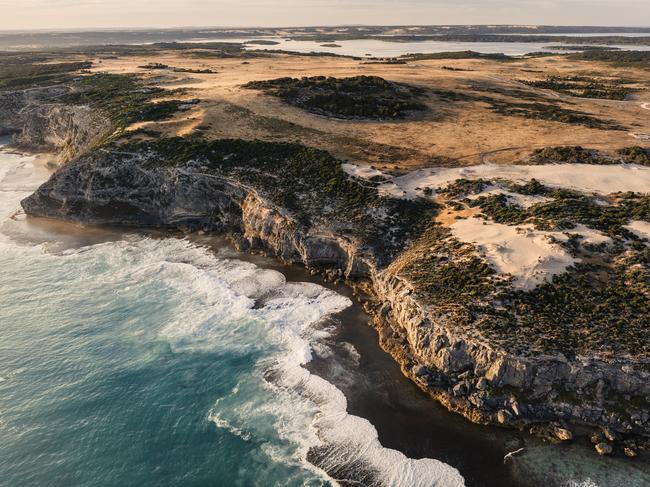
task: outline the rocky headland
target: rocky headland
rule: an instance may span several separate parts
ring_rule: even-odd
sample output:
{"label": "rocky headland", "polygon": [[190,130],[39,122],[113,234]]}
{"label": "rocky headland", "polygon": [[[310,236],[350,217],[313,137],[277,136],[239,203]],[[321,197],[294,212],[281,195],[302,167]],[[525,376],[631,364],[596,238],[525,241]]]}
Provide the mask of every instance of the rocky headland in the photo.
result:
{"label": "rocky headland", "polygon": [[[27,214],[95,224],[149,225],[227,233],[241,250],[265,251],[282,259],[346,280],[362,290],[384,346],[401,363],[404,373],[447,407],[478,423],[523,426],[538,422],[563,422],[605,427],[619,434],[650,434],[647,398],[650,394],[650,368],[646,357],[577,354],[573,357],[553,350],[543,353],[513,353],[472,326],[476,317],[467,322],[466,307],[432,305],[402,270],[404,260],[417,259],[413,246],[437,210],[434,204],[377,197],[374,191],[346,178],[339,165],[326,154],[299,146],[266,144],[237,141],[169,140],[111,145],[78,158],[59,169],[36,193],[22,203]],[[568,440],[567,426],[553,425],[554,436]],[[321,171],[325,161],[331,164],[328,172],[314,176],[311,171]],[[348,201],[348,196],[359,196],[359,201]],[[290,170],[277,172],[278,165]]]}
{"label": "rocky headland", "polygon": [[[556,441],[570,440],[576,428],[592,429],[597,451],[607,453],[613,443],[634,453],[650,434],[650,354],[647,348],[650,261],[646,242],[620,229],[633,220],[647,220],[647,195],[620,196],[613,204],[626,210],[610,233],[614,251],[573,242],[573,253],[590,262],[605,259],[610,270],[569,267],[567,282],[551,280],[537,290],[512,291],[513,277],[497,273],[471,243],[460,241],[440,217],[451,210],[465,216],[480,210],[487,220],[497,220],[493,199],[473,204],[464,197],[478,192],[468,187],[435,199],[424,187],[422,197],[406,198],[381,192],[388,178],[380,173],[368,178],[353,175],[330,153],[300,144],[230,139],[209,140],[199,136],[159,137],[140,131],[123,131],[126,125],[150,118],[151,112],[141,108],[161,93],[144,90],[144,98],[111,101],[92,95],[110,85],[119,91],[123,79],[96,78],[99,87],[74,85],[0,92],[0,132],[14,134],[15,144],[31,149],[57,151],[62,165],[36,192],[21,203],[28,215],[93,224],[150,226],[228,234],[239,250],[271,253],[286,262],[300,264],[331,279],[348,281],[373,317],[382,345],[400,363],[404,374],[448,408],[477,423],[522,428]],[[577,330],[585,327],[578,308],[554,296],[575,291],[573,280],[605,272],[604,299],[621,298],[594,327],[596,336],[583,341]],[[547,213],[518,215],[517,225],[541,217],[535,224],[556,225],[557,208]],[[520,304],[548,299],[548,307],[558,306],[563,325],[550,319],[547,310]],[[538,187],[539,192],[560,206],[577,195],[551,195]],[[620,319],[629,320],[630,327],[618,324]],[[617,332],[608,335],[608,322]]]}

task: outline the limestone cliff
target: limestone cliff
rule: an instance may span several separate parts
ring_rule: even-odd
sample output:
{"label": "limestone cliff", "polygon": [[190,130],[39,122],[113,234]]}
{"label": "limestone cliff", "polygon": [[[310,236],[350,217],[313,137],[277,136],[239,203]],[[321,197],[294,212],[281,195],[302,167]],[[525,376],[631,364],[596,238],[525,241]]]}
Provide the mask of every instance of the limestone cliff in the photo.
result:
{"label": "limestone cliff", "polygon": [[[420,300],[408,279],[384,263],[388,254],[381,251],[375,237],[361,238],[358,233],[342,230],[343,221],[334,217],[304,224],[298,216],[269,197],[270,187],[250,181],[259,181],[259,174],[223,172],[224,164],[238,156],[228,153],[211,166],[199,157],[174,165],[160,164],[149,149],[138,152],[121,152],[118,146],[76,159],[61,168],[33,195],[23,201],[23,207],[28,214],[90,223],[167,226],[223,232],[232,235],[239,248],[264,250],[284,260],[347,278],[356,286],[363,287],[369,295],[367,308],[374,316],[382,344],[400,363],[406,375],[452,410],[480,423],[497,423],[516,426],[539,421],[566,421],[610,428],[625,433],[650,434],[650,415],[646,398],[650,396],[649,363],[629,357],[608,360],[585,356],[570,359],[560,354],[528,356],[518,356],[489,342],[473,330],[458,325],[452,314],[444,313]],[[384,215],[391,212],[376,203],[371,215]],[[300,193],[293,196],[303,201],[310,196]],[[390,231],[385,227],[379,234],[385,239]]]}
{"label": "limestone cliff", "polygon": [[60,98],[70,90],[65,85],[0,92],[0,134],[13,134],[14,144],[27,150],[55,152],[60,163],[67,162],[77,155],[96,145],[114,130],[111,122],[97,111],[87,106],[78,106],[62,103]]}

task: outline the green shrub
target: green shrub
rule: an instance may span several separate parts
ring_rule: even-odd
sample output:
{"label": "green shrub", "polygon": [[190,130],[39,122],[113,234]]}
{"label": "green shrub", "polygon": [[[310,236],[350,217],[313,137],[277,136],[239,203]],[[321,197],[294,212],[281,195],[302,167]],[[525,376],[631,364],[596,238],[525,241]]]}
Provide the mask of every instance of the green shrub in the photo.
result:
{"label": "green shrub", "polygon": [[269,94],[280,98],[287,103],[307,110],[314,113],[343,118],[392,119],[402,118],[412,111],[426,110],[426,106],[420,101],[422,90],[409,86],[388,81],[376,76],[359,76],[341,79],[321,76],[306,78],[281,78],[273,80],[248,82],[244,88],[262,90]]}

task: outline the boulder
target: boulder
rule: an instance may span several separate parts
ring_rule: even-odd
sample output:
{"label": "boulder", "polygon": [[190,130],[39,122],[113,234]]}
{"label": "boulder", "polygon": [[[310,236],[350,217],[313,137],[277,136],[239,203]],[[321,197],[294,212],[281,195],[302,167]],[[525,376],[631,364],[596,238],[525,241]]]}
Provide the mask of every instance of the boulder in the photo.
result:
{"label": "boulder", "polygon": [[624,451],[623,449],[625,455],[630,458],[633,458],[637,456],[637,452],[633,449],[630,447],[624,447]]}
{"label": "boulder", "polygon": [[590,435],[590,439],[591,443],[595,445],[604,441],[604,437],[601,432],[595,432]]}
{"label": "boulder", "polygon": [[618,440],[619,438],[616,432],[611,429],[607,427],[602,427],[604,428],[601,428],[603,436],[610,442],[614,442]]}
{"label": "boulder", "polygon": [[569,441],[573,439],[573,435],[571,431],[565,428],[555,426],[553,430],[555,437],[561,441]]}
{"label": "boulder", "polygon": [[613,451],[613,449],[611,445],[607,443],[603,442],[596,444],[595,447],[596,452],[600,455],[610,455]]}
{"label": "boulder", "polygon": [[417,365],[413,367],[412,372],[416,377],[422,377],[427,375],[428,374],[428,370],[425,366],[421,365]]}
{"label": "boulder", "polygon": [[497,421],[501,424],[505,424],[509,422],[512,417],[512,415],[509,411],[505,410],[499,410],[497,413]]}
{"label": "boulder", "polygon": [[479,390],[485,390],[487,389],[489,385],[489,381],[484,377],[481,377],[476,383],[476,388]]}
{"label": "boulder", "polygon": [[454,395],[454,396],[459,397],[465,396],[469,393],[470,387],[469,383],[466,380],[455,385],[452,390]]}

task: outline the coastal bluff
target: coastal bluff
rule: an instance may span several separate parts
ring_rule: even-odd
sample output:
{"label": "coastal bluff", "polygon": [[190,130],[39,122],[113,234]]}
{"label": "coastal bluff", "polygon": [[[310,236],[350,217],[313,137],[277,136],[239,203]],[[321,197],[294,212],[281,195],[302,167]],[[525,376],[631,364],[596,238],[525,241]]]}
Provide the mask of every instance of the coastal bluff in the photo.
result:
{"label": "coastal bluff", "polygon": [[[493,342],[459,318],[460,309],[438,308],[419,296],[417,285],[399,271],[398,260],[409,258],[399,250],[412,245],[415,235],[392,227],[394,220],[384,217],[399,210],[391,200],[373,200],[368,214],[361,208],[367,227],[353,232],[342,210],[324,216],[319,208],[334,207],[347,203],[334,190],[316,196],[293,184],[290,172],[279,183],[271,161],[263,160],[271,147],[236,141],[222,142],[197,156],[183,140],[173,140],[178,153],[187,155],[170,162],[158,142],[106,147],[79,157],[60,168],[39,190],[21,203],[29,215],[95,224],[168,227],[224,233],[230,236],[241,251],[264,251],[290,263],[300,264],[332,277],[345,279],[365,294],[366,308],[372,314],[383,346],[400,363],[405,374],[445,406],[475,422],[519,427],[539,423],[598,426],[622,433],[650,434],[650,412],[641,399],[650,396],[650,367],[646,359],[629,355],[610,357],[584,354],[568,357],[558,352],[519,355]],[[291,184],[297,192],[288,200],[293,209],[278,204],[267,179],[259,175],[269,166],[268,176],[281,188]],[[279,164],[302,153],[301,147],[279,148]],[[255,160],[255,172],[242,172],[238,162],[242,156]],[[424,204],[421,217],[430,219],[437,209]],[[564,428],[554,426],[558,438],[571,436]],[[295,201],[301,201],[300,209],[309,208],[307,215],[296,211]],[[398,239],[390,245],[385,240],[390,232]],[[309,153],[320,161],[321,153]]]}

